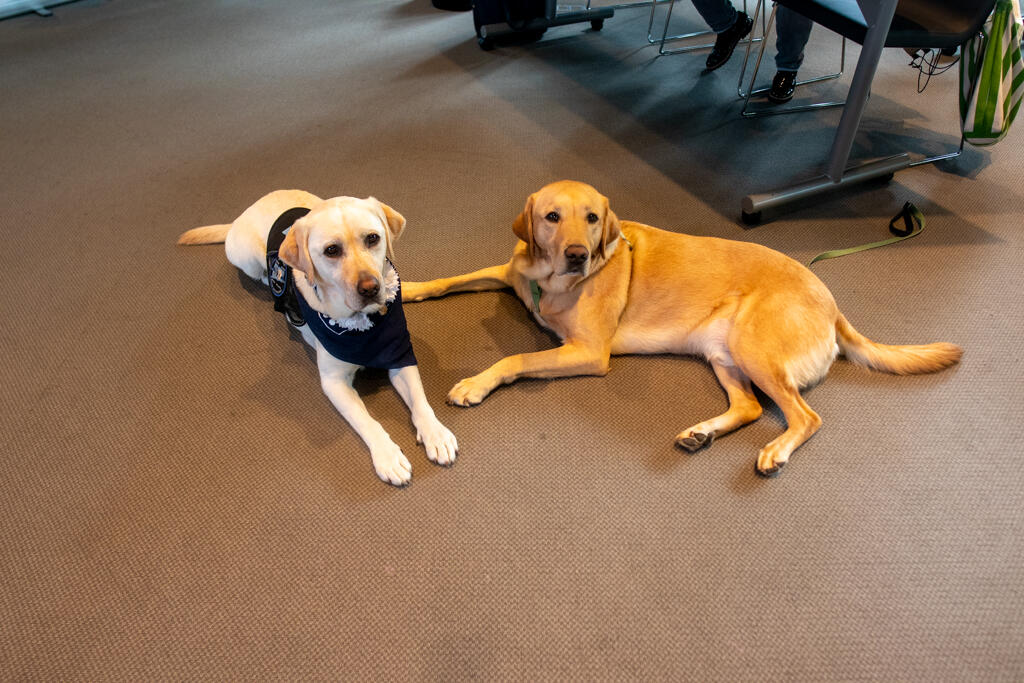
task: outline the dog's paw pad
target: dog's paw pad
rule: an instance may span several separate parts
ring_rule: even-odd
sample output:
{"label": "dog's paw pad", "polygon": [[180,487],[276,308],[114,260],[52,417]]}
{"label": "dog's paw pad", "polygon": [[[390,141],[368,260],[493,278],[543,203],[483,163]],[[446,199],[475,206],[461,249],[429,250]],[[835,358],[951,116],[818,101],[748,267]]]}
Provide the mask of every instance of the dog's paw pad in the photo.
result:
{"label": "dog's paw pad", "polygon": [[774,477],[778,475],[782,467],[784,467],[788,461],[789,455],[785,453],[781,453],[770,444],[759,453],[756,463],[756,467],[757,473],[765,477]]}
{"label": "dog's paw pad", "polygon": [[758,474],[764,477],[769,478],[777,477],[786,463],[785,461],[777,463],[763,469],[760,465],[755,466]]}
{"label": "dog's paw pad", "polygon": [[681,447],[691,452],[694,452],[711,444],[714,437],[713,433],[689,432],[676,439],[676,444]]}

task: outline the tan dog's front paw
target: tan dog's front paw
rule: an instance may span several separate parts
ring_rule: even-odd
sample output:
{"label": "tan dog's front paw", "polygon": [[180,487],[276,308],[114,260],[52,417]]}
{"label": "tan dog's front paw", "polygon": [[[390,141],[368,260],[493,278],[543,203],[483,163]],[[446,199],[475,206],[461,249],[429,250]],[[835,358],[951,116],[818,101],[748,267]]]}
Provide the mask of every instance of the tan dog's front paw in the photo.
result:
{"label": "tan dog's front paw", "polygon": [[489,384],[476,377],[464,379],[455,385],[447,397],[447,402],[452,405],[465,406],[469,406],[479,404],[490,392],[492,388]]}
{"label": "tan dog's front paw", "polygon": [[404,486],[410,482],[412,475],[411,465],[398,446],[389,441],[372,450],[371,455],[374,467],[377,474],[382,480],[396,486]]}
{"label": "tan dog's front paw", "polygon": [[428,298],[429,282],[402,282],[402,300],[407,301],[416,302]]}
{"label": "tan dog's front paw", "polygon": [[419,431],[417,438],[418,442],[422,443],[429,459],[439,465],[448,466],[454,463],[458,454],[458,446],[455,435],[438,421],[434,420],[432,424]]}

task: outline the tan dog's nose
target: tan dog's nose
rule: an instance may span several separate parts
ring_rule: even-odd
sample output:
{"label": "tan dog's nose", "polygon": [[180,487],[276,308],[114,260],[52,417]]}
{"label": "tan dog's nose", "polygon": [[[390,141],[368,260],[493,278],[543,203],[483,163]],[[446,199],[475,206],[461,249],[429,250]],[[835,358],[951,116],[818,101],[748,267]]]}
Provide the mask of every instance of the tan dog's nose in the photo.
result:
{"label": "tan dog's nose", "polygon": [[376,297],[380,290],[380,285],[378,279],[368,274],[361,274],[356,288],[358,293],[365,298],[370,299]]}
{"label": "tan dog's nose", "polygon": [[589,254],[589,250],[583,245],[574,244],[569,246],[563,251],[568,265],[573,268],[580,267],[587,261]]}

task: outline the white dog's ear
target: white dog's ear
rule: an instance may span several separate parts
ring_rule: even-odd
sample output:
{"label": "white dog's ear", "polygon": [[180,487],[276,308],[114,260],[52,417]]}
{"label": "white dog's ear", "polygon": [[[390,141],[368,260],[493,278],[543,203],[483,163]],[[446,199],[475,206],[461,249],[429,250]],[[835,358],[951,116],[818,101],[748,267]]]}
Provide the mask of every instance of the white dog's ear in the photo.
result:
{"label": "white dog's ear", "polygon": [[617,216],[609,207],[608,199],[603,197],[605,215],[602,230],[602,236],[600,246],[600,253],[601,257],[606,257],[606,248],[616,239],[621,236],[620,222]]}
{"label": "white dog's ear", "polygon": [[406,225],[406,219],[394,209],[373,197],[369,198],[377,203],[381,210],[383,215],[384,221],[388,228],[387,235],[387,254],[388,258],[393,258],[393,241],[397,239],[402,233]]}
{"label": "white dog's ear", "polygon": [[308,227],[300,217],[290,228],[279,248],[278,257],[289,266],[296,270],[303,272],[309,280],[315,283],[318,278],[308,250]]}
{"label": "white dog's ear", "polygon": [[529,196],[522,212],[518,215],[513,224],[513,231],[516,236],[528,245],[530,256],[535,255],[536,243],[534,238],[533,219],[533,215],[536,193]]}

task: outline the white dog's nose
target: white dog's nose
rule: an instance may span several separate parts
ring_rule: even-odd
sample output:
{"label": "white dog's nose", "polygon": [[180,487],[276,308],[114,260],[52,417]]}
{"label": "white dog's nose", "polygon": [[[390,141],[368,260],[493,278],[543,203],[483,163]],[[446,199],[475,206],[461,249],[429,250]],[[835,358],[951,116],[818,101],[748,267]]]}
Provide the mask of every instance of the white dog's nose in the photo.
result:
{"label": "white dog's nose", "polygon": [[361,274],[356,288],[358,293],[365,298],[370,299],[376,297],[380,290],[380,284],[377,278],[368,274]]}

